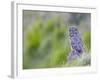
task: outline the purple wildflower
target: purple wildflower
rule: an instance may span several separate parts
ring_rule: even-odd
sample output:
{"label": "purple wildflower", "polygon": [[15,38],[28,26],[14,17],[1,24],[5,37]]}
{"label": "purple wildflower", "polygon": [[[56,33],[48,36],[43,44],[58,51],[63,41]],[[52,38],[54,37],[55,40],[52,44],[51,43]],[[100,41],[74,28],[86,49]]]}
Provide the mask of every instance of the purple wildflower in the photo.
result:
{"label": "purple wildflower", "polygon": [[75,50],[73,50],[69,53],[68,60],[71,61],[77,57],[78,55],[77,56],[78,52]]}
{"label": "purple wildflower", "polygon": [[70,40],[72,48],[72,50],[68,57],[69,60],[73,59],[77,56],[80,56],[83,51],[83,46],[82,41],[80,37],[79,33],[76,27],[70,27],[69,32]]}

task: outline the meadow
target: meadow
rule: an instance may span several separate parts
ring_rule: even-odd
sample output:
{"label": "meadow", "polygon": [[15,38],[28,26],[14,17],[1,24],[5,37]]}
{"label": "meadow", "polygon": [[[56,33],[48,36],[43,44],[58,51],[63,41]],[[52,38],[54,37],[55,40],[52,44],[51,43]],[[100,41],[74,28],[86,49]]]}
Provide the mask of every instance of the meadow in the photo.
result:
{"label": "meadow", "polygon": [[[31,69],[44,68],[48,68],[65,67],[83,66],[86,66],[91,65],[91,15],[88,13],[79,13],[61,12],[43,11],[37,11],[23,10],[23,69]],[[69,63],[68,59],[67,59],[72,49],[71,47],[69,35],[69,30],[70,26],[76,26],[79,32],[81,39],[82,39],[83,49],[84,50],[81,56],[77,58]]]}

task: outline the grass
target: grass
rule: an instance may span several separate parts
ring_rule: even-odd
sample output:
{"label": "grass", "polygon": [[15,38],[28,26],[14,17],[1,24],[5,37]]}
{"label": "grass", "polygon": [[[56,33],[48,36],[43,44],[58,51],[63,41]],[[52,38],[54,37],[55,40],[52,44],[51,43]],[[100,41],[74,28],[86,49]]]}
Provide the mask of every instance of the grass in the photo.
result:
{"label": "grass", "polygon": [[68,63],[67,58],[68,55],[71,50],[71,46],[70,45],[68,35],[69,37],[68,32],[68,26],[66,26],[66,24],[61,20],[59,16],[54,16],[56,17],[52,17],[45,21],[42,20],[42,17],[40,17],[34,21],[34,23],[28,27],[24,29],[24,33],[23,31],[24,36],[24,40],[23,47],[24,47],[23,52],[24,50],[23,57],[23,69],[27,69],[40,68],[45,68],[60,67],[64,67],[79,66],[83,66],[90,65],[91,59],[90,54],[89,52],[91,47],[90,43],[91,37],[90,32],[84,32],[82,36],[83,44],[86,50],[85,54],[83,54],[83,55],[72,62],[70,63]]}

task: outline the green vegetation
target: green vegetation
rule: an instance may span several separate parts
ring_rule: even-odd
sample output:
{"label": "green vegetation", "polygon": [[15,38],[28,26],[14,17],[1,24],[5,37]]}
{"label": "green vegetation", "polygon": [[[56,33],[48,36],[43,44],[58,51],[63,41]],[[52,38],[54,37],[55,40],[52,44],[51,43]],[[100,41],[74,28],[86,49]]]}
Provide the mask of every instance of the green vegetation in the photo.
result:
{"label": "green vegetation", "polygon": [[[23,29],[24,30],[23,33],[24,37],[23,48],[23,69],[27,69],[40,68],[48,68],[57,67],[68,66],[73,66],[78,64],[79,65],[81,63],[83,65],[81,61],[79,64],[79,61],[81,60],[78,59],[75,61],[70,65],[69,65],[67,61],[67,57],[69,53],[71,50],[71,49],[68,32],[68,25],[66,25],[63,21],[59,16],[60,15],[53,16],[47,19],[48,20],[43,20],[43,16],[42,18],[39,14],[36,16],[39,16],[38,18],[36,17],[33,23],[31,24],[33,25],[28,26]],[[91,36],[89,31],[85,32],[84,31],[82,35],[81,35],[83,40],[84,46],[86,50],[86,52],[90,52],[91,45],[90,40],[91,42]],[[86,63],[89,64],[89,63],[90,62]]]}

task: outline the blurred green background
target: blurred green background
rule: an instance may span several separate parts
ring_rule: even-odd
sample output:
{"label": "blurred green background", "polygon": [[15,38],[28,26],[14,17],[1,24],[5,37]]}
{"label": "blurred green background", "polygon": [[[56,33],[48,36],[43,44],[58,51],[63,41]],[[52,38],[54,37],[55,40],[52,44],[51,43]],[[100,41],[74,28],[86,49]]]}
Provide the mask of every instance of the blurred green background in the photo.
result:
{"label": "blurred green background", "polygon": [[[23,69],[27,69],[42,68],[62,67],[75,66],[79,66],[90,65],[90,57],[91,41],[91,20],[91,15],[88,13],[81,13],[57,12],[43,11],[39,11],[23,10]],[[84,54],[81,58],[74,61],[70,64],[68,64],[67,57],[69,54],[71,50],[71,49],[68,32],[69,27],[73,25],[76,25],[80,33],[83,42],[84,50],[85,54],[86,53],[85,57]]]}

